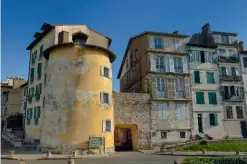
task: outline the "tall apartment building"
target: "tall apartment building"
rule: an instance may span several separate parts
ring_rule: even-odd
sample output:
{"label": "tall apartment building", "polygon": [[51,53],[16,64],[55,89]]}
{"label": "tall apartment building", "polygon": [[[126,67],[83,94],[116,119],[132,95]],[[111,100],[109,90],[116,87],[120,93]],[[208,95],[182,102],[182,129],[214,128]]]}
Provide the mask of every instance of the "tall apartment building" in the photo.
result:
{"label": "tall apartment building", "polygon": [[211,25],[207,24],[202,27],[202,32],[194,34],[191,38],[188,44],[188,48],[190,52],[190,67],[192,87],[193,111],[194,122],[193,123],[195,134],[206,134],[214,138],[232,137],[242,137],[241,132],[240,120],[245,118],[244,114],[245,107],[243,86],[242,82],[239,56],[238,51],[238,47],[237,34],[224,32],[213,31],[209,30]]}
{"label": "tall apartment building", "polygon": [[191,107],[191,102],[190,79],[188,67],[188,55],[186,49],[186,44],[189,36],[181,34],[177,31],[173,33],[144,32],[133,37],[129,40],[124,56],[118,75],[120,82],[120,91],[123,92],[150,93],[152,100],[151,118],[152,122],[151,128],[152,130],[151,137],[152,143],[160,143],[172,141],[183,141],[188,140],[190,136],[191,124],[190,120],[192,119],[190,111]]}
{"label": "tall apartment building", "polygon": [[[247,104],[247,52],[245,49],[244,51],[244,46],[243,42],[241,42],[239,43],[240,57],[241,67],[242,73],[242,77],[244,84],[243,83],[244,87],[245,93],[244,92],[245,96],[245,104]],[[246,107],[244,111],[245,120],[241,120],[240,123],[242,135],[245,138],[247,138],[247,112]],[[235,116],[236,118],[236,115]]]}
{"label": "tall apartment building", "polygon": [[40,140],[40,147],[41,151],[47,151],[48,149],[53,152],[71,151],[75,148],[88,149],[90,137],[95,136],[105,137],[101,144],[104,144],[106,152],[114,151],[113,116],[112,93],[112,77],[111,64],[117,56],[108,49],[111,43],[111,39],[89,28],[85,25],[56,25],[44,23],[41,28],[42,32],[38,32],[34,34],[35,39],[26,49],[30,50],[29,75],[29,82],[28,86],[29,90],[26,117],[25,132],[26,130],[26,140]]}

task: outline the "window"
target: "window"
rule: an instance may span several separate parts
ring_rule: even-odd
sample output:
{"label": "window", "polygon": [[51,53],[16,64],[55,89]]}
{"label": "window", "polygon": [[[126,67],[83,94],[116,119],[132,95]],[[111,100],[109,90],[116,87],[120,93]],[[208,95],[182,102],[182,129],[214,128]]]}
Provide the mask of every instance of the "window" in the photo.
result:
{"label": "window", "polygon": [[195,84],[196,83],[200,83],[200,72],[198,71],[194,71]]}
{"label": "window", "polygon": [[174,57],[174,66],[175,72],[180,73],[184,72],[183,71],[183,67],[182,58],[180,57]]}
{"label": "window", "polygon": [[164,49],[164,43],[163,38],[159,37],[154,37],[154,43],[155,49]]}
{"label": "window", "polygon": [[173,42],[173,50],[177,50],[179,47],[179,39],[175,39],[174,37]]}
{"label": "window", "polygon": [[103,123],[103,132],[112,132],[112,120],[104,120]]}
{"label": "window", "polygon": [[101,66],[101,76],[108,77],[106,78],[111,78],[111,70],[108,68],[104,66]]}
{"label": "window", "polygon": [[226,118],[229,119],[233,119],[233,115],[232,106],[227,106],[225,107],[226,109]]}
{"label": "window", "polygon": [[217,100],[216,93],[212,92],[208,92],[209,105],[210,104],[217,104]]}
{"label": "window", "polygon": [[43,45],[40,46],[40,51],[39,60],[42,59],[43,55]]}
{"label": "window", "polygon": [[126,69],[128,69],[128,59],[126,59]]}
{"label": "window", "polygon": [[243,119],[244,118],[243,111],[243,107],[241,106],[236,106],[237,119]]}
{"label": "window", "polygon": [[48,74],[45,74],[44,77],[44,84],[46,87],[47,75]]}
{"label": "window", "polygon": [[200,51],[191,51],[190,54],[190,62],[194,62],[195,61],[196,62],[200,62],[201,60],[200,55]]}
{"label": "window", "polygon": [[34,52],[33,52],[31,57],[32,61],[32,65],[36,64],[35,63],[36,58],[37,54],[37,50]]}
{"label": "window", "polygon": [[45,106],[45,95],[43,98],[43,109]]}
{"label": "window", "polygon": [[27,125],[30,125],[32,117],[32,108],[28,109],[27,110],[27,118],[26,116],[27,120]]}
{"label": "window", "polygon": [[165,56],[157,55],[156,58],[156,71],[159,72],[165,72],[165,65],[164,67]]}
{"label": "window", "polygon": [[204,51],[200,51],[201,59],[201,63],[205,63],[206,59],[205,61],[205,52]]}
{"label": "window", "polygon": [[205,104],[204,97],[204,92],[196,92],[196,103],[199,104]]}
{"label": "window", "polygon": [[215,84],[214,72],[207,72],[207,83],[210,84]]}
{"label": "window", "polygon": [[31,68],[31,72],[30,77],[31,75],[30,79],[31,85],[34,81],[34,74],[35,68]]}
{"label": "window", "polygon": [[37,125],[38,125],[40,116],[40,106],[36,107],[34,109],[34,124]]}
{"label": "window", "polygon": [[163,120],[168,119],[168,104],[164,103],[165,104],[158,104],[159,118]]}
{"label": "window", "polygon": [[37,77],[39,81],[41,79],[42,71],[42,63],[38,63]]}
{"label": "window", "polygon": [[215,113],[211,113],[209,114],[210,122],[210,126],[217,126],[218,124],[218,115]]}
{"label": "window", "polygon": [[167,139],[167,132],[161,132],[161,139]]}
{"label": "window", "polygon": [[227,67],[221,67],[221,74],[223,75],[227,75],[228,73],[227,74],[228,70],[225,68]]}
{"label": "window", "polygon": [[244,68],[247,68],[247,57],[243,57],[243,62]]}
{"label": "window", "polygon": [[184,79],[180,78],[176,78],[178,79],[175,79],[176,87],[176,98],[184,98],[185,97],[184,90]]}
{"label": "window", "polygon": [[222,37],[222,43],[228,44],[229,43],[228,40],[228,36],[224,35],[222,35],[221,39]]}
{"label": "window", "polygon": [[180,132],[180,138],[186,138],[186,133],[184,132]]}
{"label": "window", "polygon": [[186,109],[185,104],[176,104],[176,112],[178,115],[178,119],[181,120],[185,120],[186,118]]}
{"label": "window", "polygon": [[103,93],[102,91],[101,96],[101,103],[106,104],[108,104],[109,106],[110,102],[110,95],[107,93]]}
{"label": "window", "polygon": [[226,56],[226,53],[225,55],[226,51],[225,49],[219,49],[219,52],[220,56]]}
{"label": "window", "polygon": [[156,84],[157,90],[157,96],[161,98],[162,98],[166,97],[165,92],[165,85],[164,78],[158,77],[156,78],[157,86]]}

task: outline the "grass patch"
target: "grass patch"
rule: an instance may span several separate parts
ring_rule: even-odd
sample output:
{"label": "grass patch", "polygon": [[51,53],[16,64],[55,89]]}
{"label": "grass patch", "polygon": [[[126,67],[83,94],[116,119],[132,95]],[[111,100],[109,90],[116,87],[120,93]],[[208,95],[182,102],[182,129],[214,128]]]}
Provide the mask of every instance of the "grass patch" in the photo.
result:
{"label": "grass patch", "polygon": [[219,157],[215,158],[186,158],[184,159],[182,164],[246,164],[247,162],[247,158],[233,157]]}
{"label": "grass patch", "polygon": [[234,151],[239,150],[241,152],[247,152],[247,142],[224,142],[222,143],[213,143],[209,144],[203,143],[198,143],[184,147],[185,148],[179,148],[175,150],[178,151],[200,151],[204,150],[209,151],[214,151],[231,152],[236,152]]}

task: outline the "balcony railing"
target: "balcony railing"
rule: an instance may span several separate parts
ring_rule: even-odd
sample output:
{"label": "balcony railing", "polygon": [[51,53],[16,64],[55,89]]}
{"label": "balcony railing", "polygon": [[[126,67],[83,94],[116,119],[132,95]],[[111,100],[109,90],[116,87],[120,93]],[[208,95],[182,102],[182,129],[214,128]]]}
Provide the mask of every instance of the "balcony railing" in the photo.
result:
{"label": "balcony railing", "polygon": [[[157,91],[157,97],[160,98],[168,98],[168,92],[166,91]],[[175,91],[175,96],[171,98],[185,98],[185,92],[183,91]]]}
{"label": "balcony railing", "polygon": [[175,72],[178,73],[183,73],[183,67],[175,67]]}
{"label": "balcony railing", "polygon": [[242,79],[242,77],[241,76],[231,75],[221,75],[220,78],[221,80],[230,81],[241,81]]}
{"label": "balcony railing", "polygon": [[244,97],[242,96],[223,96],[222,99],[223,101],[232,102],[240,102],[244,101]]}
{"label": "balcony railing", "polygon": [[218,56],[218,62],[231,63],[236,63],[240,62],[240,60],[238,56],[227,57],[223,56]]}

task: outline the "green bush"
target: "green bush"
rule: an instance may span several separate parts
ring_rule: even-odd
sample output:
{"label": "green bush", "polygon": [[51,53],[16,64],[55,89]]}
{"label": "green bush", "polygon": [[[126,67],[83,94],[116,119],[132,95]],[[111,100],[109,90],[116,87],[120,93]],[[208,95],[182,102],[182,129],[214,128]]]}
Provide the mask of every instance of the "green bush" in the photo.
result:
{"label": "green bush", "polygon": [[204,148],[207,151],[214,151],[231,152],[236,152],[234,151],[239,150],[241,152],[247,152],[247,142],[226,142],[222,143],[216,143],[212,144],[198,143],[187,146],[181,149],[182,148],[175,150],[178,151],[202,151]]}
{"label": "green bush", "polygon": [[185,158],[183,162],[183,164],[247,164],[247,158],[241,158],[237,157],[239,158],[233,157],[219,157],[215,158]]}

